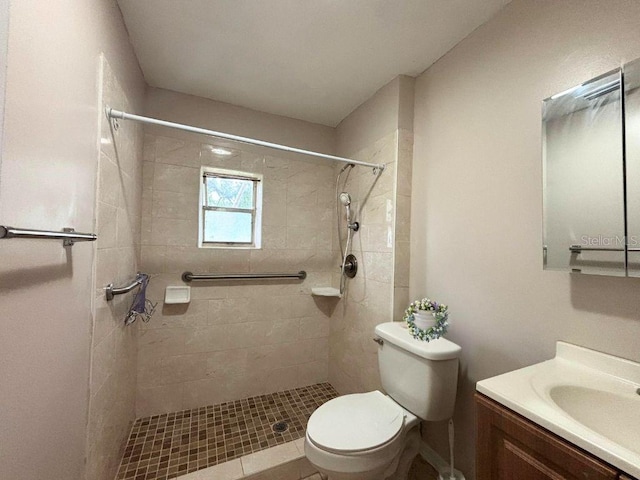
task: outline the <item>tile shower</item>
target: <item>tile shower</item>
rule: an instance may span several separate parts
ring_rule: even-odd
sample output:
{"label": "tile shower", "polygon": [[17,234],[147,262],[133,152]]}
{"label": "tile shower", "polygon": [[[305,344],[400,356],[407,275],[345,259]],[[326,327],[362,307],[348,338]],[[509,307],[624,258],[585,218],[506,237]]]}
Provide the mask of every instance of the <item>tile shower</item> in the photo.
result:
{"label": "tile shower", "polygon": [[[106,478],[120,460],[118,478],[155,479],[172,478],[301,438],[312,410],[337,394],[379,388],[374,344],[367,335],[358,334],[400,313],[407,293],[408,211],[412,135],[408,131],[396,130],[347,154],[358,160],[387,164],[384,174],[375,177],[368,168],[355,168],[343,187],[353,195],[355,213],[363,228],[354,238],[353,251],[360,260],[360,270],[343,299],[311,296],[312,287],[338,284],[340,256],[336,228],[335,178],[340,167],[323,160],[304,160],[238,144],[229,145],[232,155],[220,158],[212,149],[219,141],[154,126],[141,127],[129,121],[114,132],[104,131],[103,136],[112,136],[121,176],[126,178],[126,164],[119,165],[121,155],[141,159],[141,205],[124,201],[124,208],[132,208],[130,219],[140,218],[140,229],[132,233],[138,268],[152,276],[147,298],[160,303],[150,323],[137,322],[127,333],[127,355],[137,371],[118,370],[137,377],[125,388],[135,399],[135,422],[124,454],[114,446],[118,435],[89,439],[96,456],[89,458],[96,478]],[[263,241],[261,250],[202,249],[197,247],[200,173],[202,165],[261,174],[264,179]],[[198,273],[308,272],[302,281],[224,281],[192,283],[190,304],[163,304],[165,286],[182,284],[181,275],[186,270]],[[127,305],[105,305],[100,287],[110,276],[124,282],[128,270],[109,263],[109,248],[121,248],[117,238],[119,222],[115,221],[115,233],[99,244],[96,286],[96,333],[107,317],[117,319]],[[128,410],[123,407],[108,420],[103,403],[97,402],[90,415],[97,427],[131,422],[133,398]],[[108,232],[110,215],[101,213],[117,195],[106,187],[98,199],[98,228]],[[108,363],[96,347],[93,362],[98,375]],[[283,434],[271,431],[272,424],[279,419],[289,420],[289,430]],[[109,358],[116,359],[125,347],[116,347]],[[125,97],[122,92],[111,101],[112,105]],[[136,143],[126,139],[136,131]],[[106,387],[117,385],[115,375]],[[117,87],[115,77],[105,83]],[[116,244],[108,243],[114,234]]]}
{"label": "tile shower", "polygon": [[[329,318],[336,300],[316,299],[310,295],[311,287],[330,284],[334,261],[332,257],[333,191],[333,167],[319,161],[293,161],[236,148],[231,158],[218,158],[211,152],[211,143],[202,143],[202,137],[190,140],[147,133],[144,147],[141,266],[153,276],[148,295],[162,303],[153,321],[141,325],[138,340],[138,371],[137,416],[145,416],[234,400],[327,381]],[[200,165],[214,166],[264,175],[263,245],[261,250],[197,248]],[[199,273],[250,273],[306,270],[306,281],[245,281],[192,283],[192,299],[189,305],[162,305],[165,286],[182,284],[180,276],[186,270]]]}

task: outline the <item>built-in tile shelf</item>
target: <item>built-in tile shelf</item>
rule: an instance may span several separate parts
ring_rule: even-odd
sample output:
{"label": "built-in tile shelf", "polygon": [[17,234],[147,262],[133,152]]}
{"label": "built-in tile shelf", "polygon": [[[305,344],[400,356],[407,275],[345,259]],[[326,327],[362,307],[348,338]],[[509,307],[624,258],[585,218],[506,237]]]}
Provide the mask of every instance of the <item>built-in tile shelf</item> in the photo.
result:
{"label": "built-in tile shelf", "polygon": [[313,287],[311,291],[312,295],[315,296],[334,297],[341,298],[342,294],[340,293],[339,289],[331,287]]}

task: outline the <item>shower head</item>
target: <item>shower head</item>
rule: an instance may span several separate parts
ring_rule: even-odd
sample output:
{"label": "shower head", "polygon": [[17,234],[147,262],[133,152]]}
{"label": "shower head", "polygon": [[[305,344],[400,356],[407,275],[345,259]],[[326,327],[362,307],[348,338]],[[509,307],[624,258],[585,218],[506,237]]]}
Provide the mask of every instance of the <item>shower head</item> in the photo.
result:
{"label": "shower head", "polygon": [[351,203],[351,198],[349,194],[345,192],[341,192],[343,193],[340,193],[339,198],[340,202],[345,206],[349,206]]}

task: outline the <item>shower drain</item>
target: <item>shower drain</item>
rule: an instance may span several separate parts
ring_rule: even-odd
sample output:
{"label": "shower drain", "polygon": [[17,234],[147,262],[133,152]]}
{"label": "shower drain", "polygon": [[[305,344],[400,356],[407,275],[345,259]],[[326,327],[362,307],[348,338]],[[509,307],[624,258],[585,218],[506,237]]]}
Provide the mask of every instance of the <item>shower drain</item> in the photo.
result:
{"label": "shower drain", "polygon": [[288,430],[289,427],[287,422],[285,421],[279,421],[281,422],[277,422],[272,425],[272,430],[277,433],[282,433]]}

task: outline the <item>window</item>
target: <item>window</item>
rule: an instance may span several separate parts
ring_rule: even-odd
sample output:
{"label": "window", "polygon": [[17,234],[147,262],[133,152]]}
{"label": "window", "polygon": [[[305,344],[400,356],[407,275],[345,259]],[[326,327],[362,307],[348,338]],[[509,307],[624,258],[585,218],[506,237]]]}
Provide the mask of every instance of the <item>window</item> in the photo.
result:
{"label": "window", "polygon": [[202,179],[200,201],[201,208],[199,242],[199,247],[248,248],[260,248],[260,240],[262,189],[262,176],[244,172],[201,167]]}

